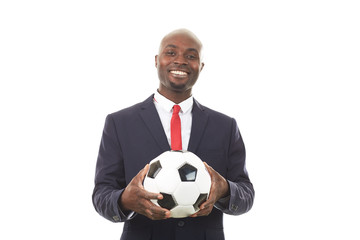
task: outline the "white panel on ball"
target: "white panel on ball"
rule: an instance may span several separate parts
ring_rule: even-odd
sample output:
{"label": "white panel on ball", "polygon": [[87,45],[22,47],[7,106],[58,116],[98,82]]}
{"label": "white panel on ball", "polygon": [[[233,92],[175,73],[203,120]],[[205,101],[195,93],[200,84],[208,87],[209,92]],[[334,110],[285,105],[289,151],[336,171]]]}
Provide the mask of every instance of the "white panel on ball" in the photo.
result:
{"label": "white panel on ball", "polygon": [[[155,180],[155,181],[160,192],[171,193],[174,191],[181,182],[181,180],[176,169],[174,168],[163,168],[156,177]],[[160,161],[163,162],[165,161]]]}
{"label": "white panel on ball", "polygon": [[196,212],[192,205],[181,205],[177,206],[171,210],[171,217],[174,218],[182,218],[187,217],[195,213]]}
{"label": "white panel on ball", "polygon": [[197,186],[192,182],[182,182],[176,189],[173,195],[179,205],[193,205],[196,201],[199,196],[200,193]]}
{"label": "white panel on ball", "polygon": [[210,177],[209,176],[208,178],[209,174],[206,169],[206,171],[198,171],[198,176],[196,180],[196,184],[199,189],[199,192],[202,193],[208,193],[210,191],[211,181]]}

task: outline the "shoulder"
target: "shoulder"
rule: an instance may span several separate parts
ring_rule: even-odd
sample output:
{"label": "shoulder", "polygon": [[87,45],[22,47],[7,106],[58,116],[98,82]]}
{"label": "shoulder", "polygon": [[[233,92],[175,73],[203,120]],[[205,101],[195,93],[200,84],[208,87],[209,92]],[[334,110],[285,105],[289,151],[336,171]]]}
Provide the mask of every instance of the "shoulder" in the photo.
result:
{"label": "shoulder", "polygon": [[231,117],[225,114],[218,111],[212,109],[201,104],[197,101],[194,98],[194,108],[197,108],[205,114],[208,115],[209,118],[217,120],[223,122],[228,122],[230,123],[234,121],[234,118]]}
{"label": "shoulder", "polygon": [[142,102],[140,102],[128,107],[117,111],[109,114],[108,116],[109,116],[115,119],[128,118],[128,117],[137,116],[141,109],[148,107],[152,107],[150,106],[153,105],[153,95],[152,95],[144,101]]}

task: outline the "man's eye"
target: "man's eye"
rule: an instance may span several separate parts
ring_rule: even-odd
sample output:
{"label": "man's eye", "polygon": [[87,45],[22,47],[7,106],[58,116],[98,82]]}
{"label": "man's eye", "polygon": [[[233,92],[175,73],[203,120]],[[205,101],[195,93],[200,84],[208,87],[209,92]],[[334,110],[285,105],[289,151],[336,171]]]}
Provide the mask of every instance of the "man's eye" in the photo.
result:
{"label": "man's eye", "polygon": [[194,55],[187,55],[187,58],[190,59],[195,59],[198,58]]}
{"label": "man's eye", "polygon": [[171,51],[167,51],[166,54],[166,55],[173,56],[175,55],[175,52]]}

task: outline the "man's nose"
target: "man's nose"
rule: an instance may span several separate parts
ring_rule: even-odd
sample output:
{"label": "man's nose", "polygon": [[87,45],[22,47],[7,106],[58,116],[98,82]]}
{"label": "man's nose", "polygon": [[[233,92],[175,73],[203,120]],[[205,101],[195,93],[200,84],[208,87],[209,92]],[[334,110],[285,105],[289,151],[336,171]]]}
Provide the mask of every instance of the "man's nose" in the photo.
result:
{"label": "man's nose", "polygon": [[183,56],[182,55],[178,55],[174,60],[175,65],[176,64],[183,65],[187,65],[188,63],[187,59]]}

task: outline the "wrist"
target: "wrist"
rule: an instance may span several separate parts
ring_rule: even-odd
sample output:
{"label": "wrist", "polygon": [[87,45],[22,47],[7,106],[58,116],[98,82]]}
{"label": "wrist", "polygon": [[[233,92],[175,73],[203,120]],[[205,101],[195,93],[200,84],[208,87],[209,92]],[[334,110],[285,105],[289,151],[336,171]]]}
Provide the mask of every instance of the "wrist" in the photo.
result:
{"label": "wrist", "polygon": [[221,197],[222,198],[224,198],[230,195],[230,188],[229,184],[227,180],[223,178],[223,193]]}
{"label": "wrist", "polygon": [[125,200],[124,197],[125,189],[124,191],[120,196],[118,200],[118,206],[121,211],[125,212],[129,212],[132,211],[128,208]]}

